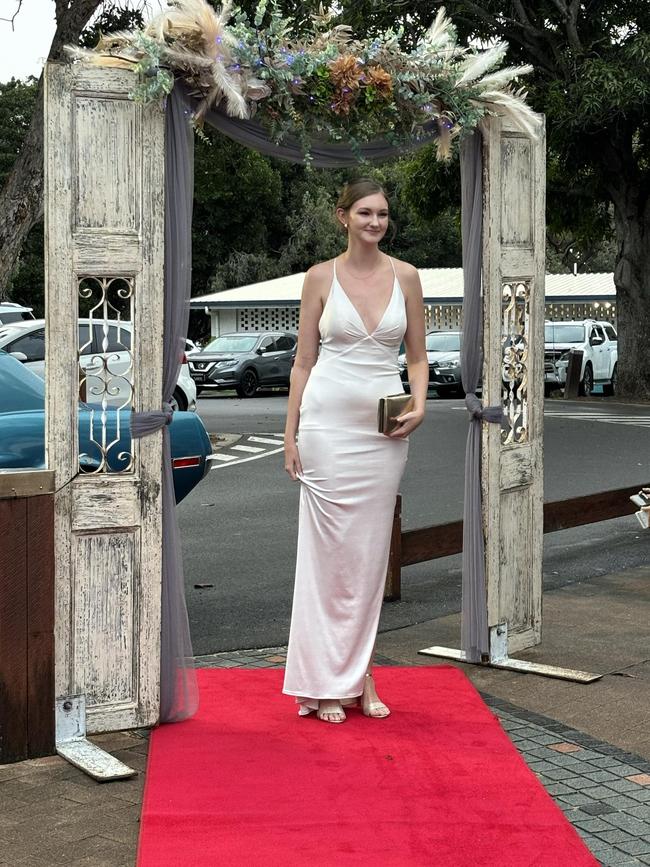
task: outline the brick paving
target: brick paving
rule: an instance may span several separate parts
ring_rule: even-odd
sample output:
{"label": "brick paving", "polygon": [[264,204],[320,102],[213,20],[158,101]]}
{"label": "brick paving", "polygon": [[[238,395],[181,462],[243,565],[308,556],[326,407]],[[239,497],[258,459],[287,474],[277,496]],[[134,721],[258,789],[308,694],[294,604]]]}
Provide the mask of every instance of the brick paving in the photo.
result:
{"label": "brick paving", "polygon": [[[148,730],[139,730],[92,737],[93,741],[140,772],[134,779],[99,784],[57,756],[0,766],[0,867],[55,867],[60,864],[69,867],[131,867],[135,861],[140,809],[148,744]],[[482,695],[519,751],[602,865],[650,865],[650,762],[555,721],[484,693]],[[201,667],[283,667],[286,647],[232,652],[196,658]],[[376,665],[397,664],[393,659],[377,655]]]}

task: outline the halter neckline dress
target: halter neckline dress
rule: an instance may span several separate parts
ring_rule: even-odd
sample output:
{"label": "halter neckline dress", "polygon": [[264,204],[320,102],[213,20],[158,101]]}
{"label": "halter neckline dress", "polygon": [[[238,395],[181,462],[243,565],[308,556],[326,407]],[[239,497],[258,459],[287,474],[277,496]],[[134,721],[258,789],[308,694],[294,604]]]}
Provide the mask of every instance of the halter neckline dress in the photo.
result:
{"label": "halter neckline dress", "polygon": [[301,715],[317,709],[319,699],[339,699],[344,704],[353,702],[363,691],[364,677],[371,660],[382,604],[396,496],[408,456],[409,438],[391,438],[377,431],[378,398],[403,392],[397,359],[407,323],[405,300],[391,259],[394,276],[393,291],[381,319],[373,331],[369,333],[359,313],[338,281],[334,259],[332,284],[319,322],[322,349],[306,383],[301,402],[297,442],[302,468],[294,593],[283,692],[296,697]]}

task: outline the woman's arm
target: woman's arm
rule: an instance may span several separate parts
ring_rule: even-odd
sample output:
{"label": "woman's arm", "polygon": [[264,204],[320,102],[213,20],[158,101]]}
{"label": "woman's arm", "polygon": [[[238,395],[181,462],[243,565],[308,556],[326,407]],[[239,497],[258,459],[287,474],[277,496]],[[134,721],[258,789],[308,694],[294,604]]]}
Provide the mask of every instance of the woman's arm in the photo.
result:
{"label": "woman's arm", "polygon": [[425,338],[425,320],[422,288],[417,268],[407,263],[401,263],[400,284],[405,291],[405,298],[407,317],[407,328],[404,336],[410,392],[414,399],[414,409],[397,417],[402,423],[390,436],[405,437],[423,421],[424,417],[429,378],[429,369]]}
{"label": "woman's arm", "polygon": [[323,281],[325,270],[322,263],[309,269],[306,274],[301,297],[297,350],[290,376],[290,388],[284,436],[285,456],[285,469],[293,480],[297,479],[297,472],[302,473],[296,440],[299,423],[299,410],[305,386],[318,356],[320,335],[318,325],[323,310],[322,299]]}

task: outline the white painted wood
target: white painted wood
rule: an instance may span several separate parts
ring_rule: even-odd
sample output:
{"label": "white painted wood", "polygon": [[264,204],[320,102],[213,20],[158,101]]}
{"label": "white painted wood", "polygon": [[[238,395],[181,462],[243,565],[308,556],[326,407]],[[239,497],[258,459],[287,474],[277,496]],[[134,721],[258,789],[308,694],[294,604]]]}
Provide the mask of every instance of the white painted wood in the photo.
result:
{"label": "white painted wood", "polygon": [[545,234],[545,137],[543,131],[538,141],[530,140],[505,119],[490,116],[483,121],[484,158],[483,189],[484,226],[483,245],[484,341],[483,401],[490,405],[502,403],[502,285],[510,281],[523,281],[529,284],[527,356],[528,380],[526,441],[503,444],[498,426],[483,424],[482,484],[489,628],[507,622],[509,654],[541,641],[542,605],[543,496],[543,394]]}
{"label": "white painted wood", "polygon": [[55,707],[56,731],[56,749],[58,754],[93,778],[103,782],[119,779],[125,779],[134,776],[137,772],[86,739],[86,703],[84,694],[57,700]]}
{"label": "white painted wood", "polygon": [[[581,683],[590,683],[603,678],[602,674],[570,669],[522,660],[513,659],[508,657],[504,662],[490,662],[485,665],[488,667],[521,672]],[[466,662],[466,653],[460,649],[441,646],[432,646],[421,650],[417,652],[424,655],[457,660],[461,662]]]}
{"label": "white painted wood", "polygon": [[57,753],[73,765],[100,782],[106,782],[114,780],[131,778],[137,775],[137,771],[128,766],[85,738],[56,745]]}
{"label": "white painted wood", "polygon": [[85,695],[88,733],[154,724],[158,720],[159,690],[161,542],[161,432],[135,442],[133,471],[114,475],[79,475],[77,430],[79,377],[77,351],[78,279],[85,276],[133,278],[135,290],[133,351],[135,408],[160,409],[162,377],[164,201],[164,116],[159,106],[142,107],[128,98],[135,79],[130,71],[48,63],[45,72],[45,219],[46,223],[47,417],[46,450],[49,468],[55,471],[56,696]]}

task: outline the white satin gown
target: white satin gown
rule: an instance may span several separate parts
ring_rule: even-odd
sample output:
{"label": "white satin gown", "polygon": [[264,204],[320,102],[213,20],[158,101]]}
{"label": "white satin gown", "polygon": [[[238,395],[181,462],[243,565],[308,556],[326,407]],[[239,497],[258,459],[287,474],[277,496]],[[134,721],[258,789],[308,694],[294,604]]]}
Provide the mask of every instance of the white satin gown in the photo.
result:
{"label": "white satin gown", "polygon": [[378,398],[403,392],[397,359],[407,322],[404,297],[391,259],[394,275],[392,295],[378,326],[369,334],[357,310],[337,280],[335,262],[331,288],[319,322],[321,350],[304,389],[300,410],[297,444],[302,466],[294,595],[283,692],[296,697],[301,716],[318,708],[318,698],[339,699],[348,704],[361,695],[376,637],[386,576],[396,496],[408,456],[409,438],[391,438],[377,431]]}

